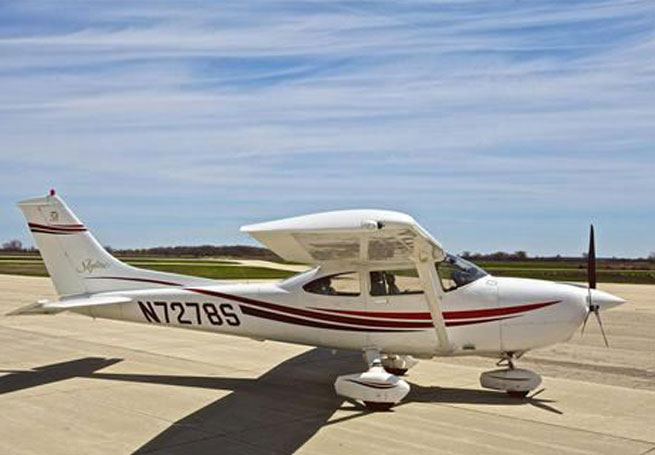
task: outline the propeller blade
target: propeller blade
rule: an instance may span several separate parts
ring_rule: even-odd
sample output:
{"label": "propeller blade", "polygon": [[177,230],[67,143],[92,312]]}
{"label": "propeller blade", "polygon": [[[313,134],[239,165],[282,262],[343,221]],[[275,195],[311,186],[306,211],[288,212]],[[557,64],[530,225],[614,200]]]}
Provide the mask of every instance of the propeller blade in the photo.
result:
{"label": "propeller blade", "polygon": [[594,305],[592,298],[592,289],[596,289],[597,285],[596,260],[594,226],[591,223],[590,228],[589,246],[587,258],[588,290],[588,310],[583,323],[581,331],[581,335],[583,335],[589,317],[591,313],[594,313],[599,325],[606,347],[610,348],[604,329],[600,315],[600,308],[598,305]]}
{"label": "propeller blade", "polygon": [[604,329],[600,315],[600,311],[596,308],[594,312],[595,315],[599,325],[604,341],[607,348],[609,348],[609,344]]}
{"label": "propeller blade", "polygon": [[594,289],[596,288],[597,281],[596,278],[596,262],[595,243],[594,228],[593,223],[590,227],[590,237],[588,254],[587,259],[588,265],[587,263],[588,280],[589,288]]}
{"label": "propeller blade", "polygon": [[591,311],[588,310],[587,315],[585,317],[582,327],[581,332],[581,336],[584,335],[584,331]]}

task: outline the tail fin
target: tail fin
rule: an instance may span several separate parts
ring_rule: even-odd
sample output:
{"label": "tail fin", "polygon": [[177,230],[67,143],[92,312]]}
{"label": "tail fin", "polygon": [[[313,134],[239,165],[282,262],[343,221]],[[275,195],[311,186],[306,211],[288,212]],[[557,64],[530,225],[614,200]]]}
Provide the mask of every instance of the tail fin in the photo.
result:
{"label": "tail fin", "polygon": [[64,296],[111,291],[170,286],[206,285],[214,282],[209,280],[135,268],[116,259],[103,248],[59,196],[52,191],[48,196],[24,200],[17,204],[26,218],[31,232],[58,294]]}

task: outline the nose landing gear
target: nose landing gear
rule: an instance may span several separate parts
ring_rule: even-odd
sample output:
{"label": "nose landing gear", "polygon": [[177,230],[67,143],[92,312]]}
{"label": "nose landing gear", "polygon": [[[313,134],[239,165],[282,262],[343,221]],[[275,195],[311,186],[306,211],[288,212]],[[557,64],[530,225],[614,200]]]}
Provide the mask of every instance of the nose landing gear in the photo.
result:
{"label": "nose landing gear", "polygon": [[512,352],[504,354],[502,359],[496,365],[506,367],[482,373],[480,377],[480,382],[481,386],[489,389],[505,391],[510,396],[518,398],[524,398],[532,390],[536,389],[541,384],[541,377],[537,374],[529,370],[515,367],[514,362],[520,355]]}
{"label": "nose landing gear", "polygon": [[387,372],[396,376],[404,376],[410,368],[418,364],[418,360],[408,355],[402,355],[389,354],[385,355],[382,355],[381,358],[382,365]]}

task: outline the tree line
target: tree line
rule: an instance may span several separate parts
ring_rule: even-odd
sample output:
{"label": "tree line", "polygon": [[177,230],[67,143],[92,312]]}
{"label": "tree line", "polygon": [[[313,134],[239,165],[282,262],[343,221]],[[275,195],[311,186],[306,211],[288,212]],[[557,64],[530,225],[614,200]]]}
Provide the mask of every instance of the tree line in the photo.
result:
{"label": "tree line", "polygon": [[[153,256],[176,257],[230,257],[242,259],[256,259],[280,262],[283,260],[269,249],[260,247],[243,245],[230,245],[226,246],[208,245],[202,245],[198,246],[161,246],[149,248],[125,249],[113,248],[109,246],[104,247],[112,254],[118,256]],[[11,240],[1,244],[0,251],[6,253],[12,253],[25,254],[34,253],[38,254],[38,250],[33,247],[25,248],[20,240]]]}
{"label": "tree line", "polygon": [[176,257],[230,257],[242,259],[255,259],[282,262],[281,258],[269,249],[260,247],[243,245],[230,245],[226,246],[208,245],[202,245],[198,246],[170,246],[166,247],[162,246],[150,248],[134,249],[116,249],[109,247],[105,247],[109,252],[118,256],[153,256]]}
{"label": "tree line", "polygon": [[[153,256],[176,257],[230,257],[242,259],[256,259],[283,262],[280,257],[267,248],[244,245],[230,245],[226,246],[208,245],[198,246],[161,246],[149,248],[129,249],[116,249],[106,246],[105,248],[111,253],[118,256]],[[512,261],[535,260],[580,260],[580,257],[564,257],[560,255],[545,257],[531,257],[524,251],[507,252],[499,251],[491,253],[473,253],[465,251],[460,254],[465,259],[475,261]],[[35,247],[24,247],[21,241],[15,239],[4,242],[0,248],[0,252],[25,254],[26,253],[39,253]],[[624,261],[642,261],[646,259],[655,262],[655,252],[651,252],[646,258],[635,258],[631,259],[621,258],[611,258]]]}

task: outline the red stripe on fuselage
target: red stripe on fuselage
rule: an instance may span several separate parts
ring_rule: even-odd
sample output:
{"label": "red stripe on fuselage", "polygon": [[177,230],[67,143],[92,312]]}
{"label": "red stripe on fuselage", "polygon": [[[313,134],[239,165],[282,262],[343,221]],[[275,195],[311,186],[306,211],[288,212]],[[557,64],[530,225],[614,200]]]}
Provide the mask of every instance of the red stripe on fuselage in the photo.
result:
{"label": "red stripe on fuselage", "polygon": [[[549,306],[560,302],[560,300],[520,305],[516,306],[500,307],[484,309],[453,311],[444,311],[443,314],[444,319],[455,319],[486,318],[505,315],[515,314]],[[431,320],[431,316],[429,312],[378,312],[356,311],[327,309],[314,307],[316,310],[334,313],[362,316],[373,318],[416,320]]]}
{"label": "red stripe on fuselage", "polygon": [[[433,327],[433,322],[394,321],[352,317],[348,316],[340,316],[328,313],[320,313],[300,308],[286,306],[235,295],[227,294],[221,292],[195,288],[187,288],[188,291],[234,300],[243,304],[294,315],[351,325],[375,327],[427,329]],[[551,301],[547,302],[500,308],[461,311],[457,312],[444,312],[444,318],[447,326],[458,326],[498,321],[517,316],[508,316],[552,305],[561,301]],[[395,318],[399,318],[402,313],[390,313]],[[423,314],[421,313],[405,313],[409,315]],[[379,315],[384,313],[370,313]],[[336,312],[341,310],[331,310]]]}
{"label": "red stripe on fuselage", "polygon": [[389,328],[401,328],[420,329],[431,328],[433,323],[429,322],[393,321],[385,321],[359,318],[322,313],[294,307],[290,307],[240,296],[202,289],[192,288],[186,288],[190,291],[207,295],[229,299],[248,305],[299,316],[312,318],[320,320],[360,326],[382,327]]}
{"label": "red stripe on fuselage", "polygon": [[431,316],[429,312],[375,312],[348,310],[341,310],[311,307],[313,309],[326,312],[368,317],[387,319],[425,320],[431,320]]}
{"label": "red stripe on fuselage", "polygon": [[561,302],[560,300],[554,300],[545,302],[504,307],[475,310],[449,311],[443,313],[445,319],[459,319],[480,318],[500,316],[521,313],[549,306]]}
{"label": "red stripe on fuselage", "polygon": [[517,315],[515,316],[511,316],[491,318],[486,319],[464,320],[445,320],[445,326],[447,327],[460,326],[476,324],[483,323],[494,322],[514,318],[519,316]]}
{"label": "red stripe on fuselage", "polygon": [[373,328],[357,326],[350,326],[335,324],[300,318],[284,314],[276,313],[244,305],[239,305],[244,314],[260,318],[304,326],[325,329],[349,331],[362,332],[404,333],[417,331],[410,329],[399,330],[379,328]]}

